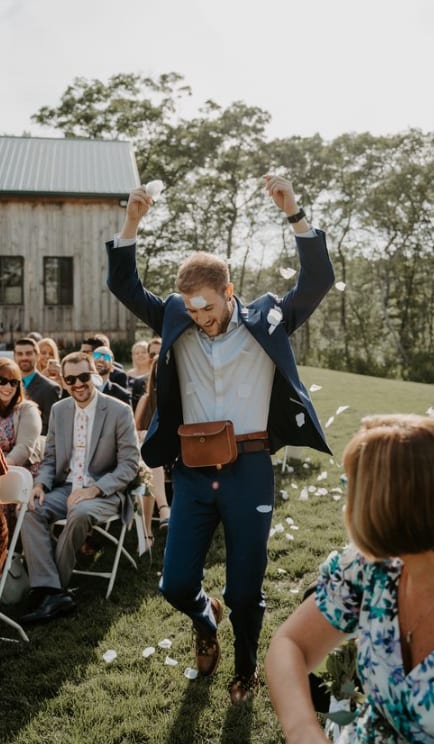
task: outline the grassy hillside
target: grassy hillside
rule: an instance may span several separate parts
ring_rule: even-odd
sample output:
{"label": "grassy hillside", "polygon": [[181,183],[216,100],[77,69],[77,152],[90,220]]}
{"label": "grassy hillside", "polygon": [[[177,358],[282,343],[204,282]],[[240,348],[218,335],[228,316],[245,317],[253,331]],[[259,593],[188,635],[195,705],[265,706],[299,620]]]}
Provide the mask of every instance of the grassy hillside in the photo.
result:
{"label": "grassy hillside", "polygon": [[[226,613],[220,634],[224,657],[215,679],[188,681],[183,671],[194,664],[190,625],[184,616],[172,610],[157,593],[165,538],[157,531],[152,564],[147,556],[140,558],[137,574],[122,563],[111,601],[104,601],[101,580],[75,579],[80,609],[76,616],[30,630],[30,645],[0,643],[1,700],[0,713],[0,742],[11,744],[161,744],[248,744],[276,744],[283,741],[264,685],[255,703],[240,710],[229,707],[226,685],[232,674],[232,629]],[[343,494],[339,492],[341,469],[339,465],[343,447],[364,415],[381,412],[424,412],[434,404],[434,392],[432,386],[365,377],[319,369],[301,368],[301,376],[308,389],[313,383],[322,389],[311,393],[323,426],[331,416],[336,416],[326,430],[334,458],[307,450],[282,473],[282,451],[275,458],[276,486],[276,506],[269,546],[269,563],[265,584],[267,607],[259,657],[262,661],[271,633],[299,601],[304,588],[314,579],[318,564],[332,549],[345,543],[342,521]],[[221,531],[217,532],[209,557],[205,579],[206,589],[218,595],[224,584],[224,551]],[[118,657],[109,665],[101,657],[107,649],[115,649]],[[157,651],[147,659],[142,656],[143,649],[153,645]],[[168,651],[157,646],[164,637],[173,641]],[[179,663],[174,667],[164,664],[167,654]],[[128,544],[134,551],[135,531],[128,535]],[[350,406],[337,416],[339,406]]]}

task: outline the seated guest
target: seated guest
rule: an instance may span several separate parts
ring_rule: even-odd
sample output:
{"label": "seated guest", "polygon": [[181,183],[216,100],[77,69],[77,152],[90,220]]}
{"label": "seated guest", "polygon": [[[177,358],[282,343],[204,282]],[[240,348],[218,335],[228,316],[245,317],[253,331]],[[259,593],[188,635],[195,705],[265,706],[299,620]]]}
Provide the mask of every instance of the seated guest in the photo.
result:
{"label": "seated guest", "polygon": [[[12,359],[0,357],[0,446],[8,465],[16,465],[26,467],[35,475],[40,458],[40,437],[42,425],[41,417],[38,408],[34,402],[25,399],[24,391],[19,367]],[[8,522],[10,532],[15,524],[15,505],[11,504],[0,505],[0,509],[5,515]]]}
{"label": "seated guest", "polygon": [[42,434],[47,435],[49,417],[52,405],[59,400],[61,393],[61,387],[41,374],[37,368],[39,357],[39,350],[37,342],[29,338],[23,338],[16,341],[14,347],[14,359],[20,369],[25,391],[25,395],[28,399],[32,400],[38,405],[42,419]]}
{"label": "seated guest", "polygon": [[[159,354],[161,346],[161,338],[155,337],[147,344],[144,340],[133,345],[132,350],[133,362],[135,365],[128,373],[128,385],[131,390],[133,411],[135,411],[138,402],[141,396],[145,394],[147,386],[147,381],[150,373],[152,362]],[[147,371],[141,374],[137,374],[140,370],[145,368],[146,365]],[[143,351],[146,346],[146,353]],[[145,357],[147,360],[145,365]]]}
{"label": "seated guest", "polygon": [[[108,338],[105,334],[99,333],[83,340],[79,351],[89,354],[92,354],[94,350],[100,346],[104,346],[110,349],[110,342]],[[109,378],[114,382],[122,387],[127,388],[128,383],[127,376],[123,369],[123,365],[117,362],[113,359],[113,368]]]}
{"label": "seated guest", "polygon": [[[8,527],[6,517],[2,509],[0,509],[0,576],[1,576],[4,564],[6,560],[7,555],[8,543]],[[0,446],[0,477],[6,474],[8,470],[8,466]]]}
{"label": "seated guest", "polygon": [[274,634],[267,656],[266,667],[271,697],[288,742],[329,742],[318,723],[309,693],[308,675],[324,657],[351,634],[358,636],[357,671],[365,696],[356,719],[342,734],[342,742],[434,742],[434,419],[415,415],[369,416],[343,452],[343,466],[348,479],[345,520],[352,544],[339,553],[335,550],[321,567],[316,596],[309,597]]}
{"label": "seated guest", "polygon": [[[156,468],[150,468],[151,476],[150,488],[152,497],[146,497],[143,506],[144,528],[148,541],[153,542],[154,538],[152,531],[152,517],[154,509],[154,502],[156,503],[159,515],[160,529],[167,529],[169,524],[170,514],[170,508],[167,502],[165,487],[165,475],[163,466]],[[156,409],[156,383],[158,356],[154,356],[149,377],[147,393],[139,400],[135,413],[135,422],[141,440],[143,440],[153,415]]]}
{"label": "seated guest", "polygon": [[48,371],[50,362],[55,364],[60,362],[58,347],[54,339],[47,337],[42,339],[38,342],[39,354],[39,358],[37,364],[37,369],[43,374],[48,377],[50,377]]}
{"label": "seated guest", "polygon": [[98,346],[92,354],[96,369],[103,382],[103,386],[99,388],[102,393],[118,399],[125,403],[130,404],[131,402],[131,395],[127,390],[109,379],[110,374],[113,369],[113,354],[109,348],[105,346]]}
{"label": "seated guest", "polygon": [[[24,519],[21,535],[30,580],[32,611],[22,618],[23,623],[46,621],[71,612],[77,604],[67,590],[76,559],[76,553],[85,540],[93,522],[101,522],[118,513],[121,506],[124,521],[129,521],[132,515],[131,505],[125,497],[124,490],[137,474],[139,459],[137,436],[130,407],[97,391],[92,378],[96,373],[93,358],[83,353],[78,352],[67,355],[62,361],[62,376],[71,396],[53,407],[43,460],[35,482],[28,510]],[[54,550],[51,541],[50,526],[52,522],[66,517],[66,523]]]}

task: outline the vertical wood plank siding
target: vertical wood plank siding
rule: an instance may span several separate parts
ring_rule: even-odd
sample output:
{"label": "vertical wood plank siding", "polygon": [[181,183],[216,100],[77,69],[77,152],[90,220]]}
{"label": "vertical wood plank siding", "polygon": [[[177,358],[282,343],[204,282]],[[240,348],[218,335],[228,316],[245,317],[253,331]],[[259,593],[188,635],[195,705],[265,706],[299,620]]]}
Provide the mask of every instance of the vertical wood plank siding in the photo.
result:
{"label": "vertical wood plank siding", "polygon": [[[32,199],[0,198],[0,255],[24,256],[24,306],[3,306],[0,310],[0,320],[6,332],[5,342],[11,342],[10,333],[15,338],[31,330],[37,330],[44,334],[74,345],[84,336],[94,331],[103,331],[113,340],[124,340],[131,344],[134,340],[135,319],[111,294],[106,286],[107,265],[104,243],[120,230],[126,212],[115,199],[44,198],[36,197]],[[44,305],[43,268],[43,257],[73,257],[74,277],[74,306]]]}

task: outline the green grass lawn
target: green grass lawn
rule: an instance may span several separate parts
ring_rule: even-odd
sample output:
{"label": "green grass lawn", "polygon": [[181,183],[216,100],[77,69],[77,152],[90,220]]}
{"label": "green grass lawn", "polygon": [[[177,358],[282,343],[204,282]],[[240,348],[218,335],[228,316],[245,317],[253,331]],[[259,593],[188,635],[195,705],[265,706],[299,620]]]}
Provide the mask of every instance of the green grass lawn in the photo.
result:
{"label": "green grass lawn", "polygon": [[[159,595],[157,586],[161,569],[164,538],[158,531],[152,564],[147,556],[140,557],[138,573],[122,562],[111,600],[103,600],[105,582],[77,577],[79,608],[77,615],[29,630],[30,644],[0,642],[1,703],[0,710],[0,742],[10,744],[161,744],[248,744],[276,744],[284,741],[270,703],[265,683],[253,704],[241,709],[229,707],[226,686],[233,672],[231,626],[226,614],[219,633],[224,656],[215,679],[190,681],[183,675],[186,668],[194,665],[190,623],[183,615],[174,611]],[[334,416],[326,431],[334,456],[321,455],[310,450],[303,451],[301,460],[289,462],[294,471],[281,473],[282,451],[276,457],[276,507],[273,523],[274,533],[269,540],[269,563],[265,583],[267,606],[259,656],[262,663],[272,631],[299,602],[304,589],[315,577],[318,564],[333,549],[346,543],[342,523],[342,494],[332,490],[340,487],[340,460],[345,443],[356,430],[363,415],[384,412],[413,412],[423,414],[434,402],[433,386],[372,378],[320,369],[300,368],[306,386],[322,386],[311,394],[323,425]],[[205,588],[218,596],[224,584],[224,549],[221,531],[217,532],[207,561]],[[118,657],[109,665],[101,658],[107,649],[115,649]],[[167,638],[173,643],[169,651],[158,647],[160,640]],[[142,650],[150,646],[157,648],[153,655],[143,659]],[[133,530],[128,537],[128,546],[134,551],[135,537]],[[164,663],[167,655],[179,662],[174,667]],[[0,632],[6,635],[10,630],[1,623]],[[338,406],[350,406],[337,416]],[[327,494],[317,494],[318,488],[327,489]],[[309,498],[300,501],[302,490]]]}

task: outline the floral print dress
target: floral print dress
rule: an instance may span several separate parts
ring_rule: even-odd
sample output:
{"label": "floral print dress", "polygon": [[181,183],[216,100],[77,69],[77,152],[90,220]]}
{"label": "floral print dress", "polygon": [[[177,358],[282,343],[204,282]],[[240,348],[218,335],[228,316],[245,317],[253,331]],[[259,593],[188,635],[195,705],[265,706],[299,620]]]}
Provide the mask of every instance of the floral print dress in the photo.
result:
{"label": "floral print dress", "polygon": [[418,744],[434,744],[434,650],[407,674],[404,669],[401,650],[398,614],[398,586],[403,564],[399,558],[378,562],[370,562],[349,545],[342,553],[334,551],[320,568],[320,577],[316,594],[316,602],[320,611],[334,627],[345,633],[356,634],[358,641],[358,673],[366,698],[354,723],[346,729],[342,740],[364,744],[399,744],[407,742]]}

